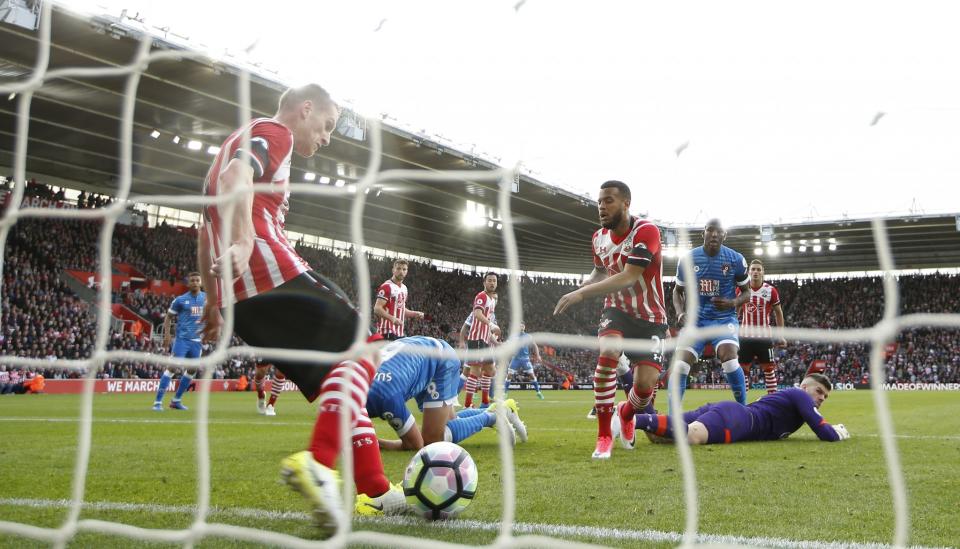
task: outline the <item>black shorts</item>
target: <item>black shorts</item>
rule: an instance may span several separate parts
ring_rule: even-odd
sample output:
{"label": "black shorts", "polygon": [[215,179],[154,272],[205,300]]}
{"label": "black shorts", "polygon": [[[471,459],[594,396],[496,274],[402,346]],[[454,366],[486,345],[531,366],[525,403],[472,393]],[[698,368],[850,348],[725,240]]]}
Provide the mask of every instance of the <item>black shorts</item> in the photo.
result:
{"label": "black shorts", "polygon": [[[489,348],[489,344],[485,341],[479,340],[471,340],[467,339],[467,348],[471,350],[476,350],[485,349]],[[479,359],[477,360],[472,360],[467,362],[467,364],[472,364],[477,365],[490,362],[493,362],[493,359]]]}
{"label": "black shorts", "polygon": [[620,335],[626,339],[651,339],[658,343],[657,348],[650,352],[624,351],[631,363],[638,362],[649,364],[662,370],[663,360],[663,342],[666,338],[668,328],[666,324],[658,324],[635,318],[616,308],[605,308],[602,312],[598,332],[599,337],[616,334]]}
{"label": "black shorts", "polygon": [[[339,352],[347,350],[354,341],[359,314],[345,293],[333,283],[315,272],[306,272],[273,289],[236,303],[235,308],[235,333],[251,346]],[[295,384],[310,403],[319,396],[321,384],[334,363],[272,361],[275,366]]]}
{"label": "black shorts", "polygon": [[763,338],[741,338],[738,353],[738,359],[741,364],[752,364],[755,357],[760,364],[774,362],[774,346],[772,340]]}
{"label": "black shorts", "polygon": [[390,332],[388,333],[381,333],[382,336],[384,340],[393,341],[394,341],[401,338],[401,337],[394,333]]}

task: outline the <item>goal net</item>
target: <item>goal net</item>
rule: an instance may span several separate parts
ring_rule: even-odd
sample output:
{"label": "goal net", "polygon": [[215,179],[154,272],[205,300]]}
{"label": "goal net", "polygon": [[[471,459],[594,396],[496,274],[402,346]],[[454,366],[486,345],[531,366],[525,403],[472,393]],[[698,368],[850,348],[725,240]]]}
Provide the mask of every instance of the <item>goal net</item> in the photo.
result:
{"label": "goal net", "polygon": [[[45,2],[40,13],[36,63],[25,78],[0,82],[0,95],[16,99],[16,125],[13,178],[15,183],[0,225],[0,254],[6,246],[11,229],[23,219],[100,219],[98,312],[94,352],[89,358],[56,361],[18,356],[1,356],[0,362],[12,366],[46,368],[53,366],[81,373],[85,382],[79,413],[79,432],[68,513],[60,527],[48,528],[0,519],[0,533],[66,546],[81,531],[190,546],[212,536],[289,547],[367,545],[416,548],[449,547],[450,543],[365,530],[346,518],[333,538],[321,541],[297,538],[283,533],[216,522],[211,517],[210,414],[210,383],[216,365],[234,356],[254,354],[266,359],[328,361],[355,357],[368,347],[360,332],[353,347],[344,353],[317,353],[287,349],[230,347],[229,333],[233,322],[233,307],[226,308],[224,333],[213,351],[190,366],[203,365],[197,400],[196,444],[197,492],[193,523],[188,528],[177,530],[143,528],[127,524],[82,518],[92,442],[94,382],[104,363],[122,360],[148,361],[165,366],[184,366],[183,360],[134,351],[107,350],[111,324],[111,239],[119,218],[135,203],[144,202],[171,207],[200,206],[215,203],[229,210],[241,196],[232,194],[214,199],[182,194],[138,197],[132,176],[134,111],[141,75],[151,64],[170,59],[202,58],[205,54],[185,49],[156,49],[151,36],[144,33],[135,57],[128,64],[113,68],[73,67],[50,69],[51,43],[51,2]],[[26,181],[32,98],[45,85],[63,79],[93,79],[106,77],[125,78],[125,93],[118,128],[121,147],[114,203],[97,209],[73,210],[21,207]],[[892,544],[903,547],[908,541],[908,501],[886,392],[878,390],[886,380],[882,352],[885,343],[894,339],[898,331],[914,327],[960,327],[958,315],[922,314],[899,316],[897,281],[891,276],[886,276],[884,319],[870,328],[842,331],[786,328],[783,336],[792,340],[826,342],[865,342],[871,344],[870,380],[896,519]],[[368,189],[391,182],[426,181],[454,184],[464,180],[493,182],[499,187],[498,207],[503,219],[502,244],[510,271],[521,272],[511,213],[511,193],[516,175],[516,167],[484,171],[442,172],[379,169],[382,152],[381,128],[377,120],[367,120],[364,129],[371,149],[369,166],[355,187],[350,215],[350,232],[355,250],[364,250],[363,216]],[[584,546],[580,543],[529,533],[515,523],[516,479],[512,448],[501,432],[502,510],[495,547]],[[684,532],[673,535],[651,536],[645,541],[665,541],[687,546],[737,546],[740,539],[698,535],[698,518],[703,510],[698,503],[696,473],[689,446],[682,436],[675,445],[683,479],[686,514]],[[523,319],[520,285],[513,276],[508,283],[510,333],[503,337],[507,343],[490,351],[459,351],[461,358],[474,359],[493,356],[500,365],[495,383],[502,388],[507,364],[518,349],[519,327]],[[361,327],[369,326],[371,306],[370,278],[364,253],[354,253]],[[599,350],[597,338],[542,332],[531,334],[538,344]],[[876,219],[872,227],[882,270],[892,273],[894,266],[884,222]],[[349,430],[342,428],[345,509],[351,509],[353,494]],[[237,92],[238,120],[250,120],[250,74],[241,68]],[[292,196],[347,194],[349,188],[293,183],[288,186]],[[681,348],[697,340],[720,335],[723,328],[698,329],[692,326],[682,329],[674,343]],[[627,340],[625,350],[652,351],[653,346],[649,341]],[[671,409],[682,410],[678,393],[671,392]],[[687,303],[688,313],[696,314],[696,292]],[[671,387],[677,387],[677,370],[673,369]],[[673,414],[676,429],[680,431],[680,414]],[[692,265],[684,264],[688,278],[693,276]],[[681,231],[679,240],[689,242],[689,235]],[[268,188],[255,192],[277,192]],[[222,285],[230,293],[232,284]]]}

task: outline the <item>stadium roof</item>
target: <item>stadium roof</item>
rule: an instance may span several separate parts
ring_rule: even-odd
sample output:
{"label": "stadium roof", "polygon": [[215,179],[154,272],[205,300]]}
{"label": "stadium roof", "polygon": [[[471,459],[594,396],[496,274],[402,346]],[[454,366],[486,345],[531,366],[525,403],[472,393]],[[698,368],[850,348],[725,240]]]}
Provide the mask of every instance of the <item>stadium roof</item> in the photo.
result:
{"label": "stadium roof", "polygon": [[[133,193],[140,195],[198,193],[211,158],[206,148],[218,145],[238,125],[237,70],[227,63],[182,59],[151,62],[140,80],[135,111],[133,158]],[[49,79],[35,95],[31,104],[27,172],[43,181],[110,195],[116,189],[121,109],[125,77],[74,78]],[[469,228],[462,221],[468,200],[488,208],[481,215],[496,218],[496,184],[466,179],[431,183],[412,181],[385,185],[368,195],[364,221],[366,244],[380,248],[473,265],[505,266],[501,231],[486,225]],[[510,202],[523,270],[554,272],[588,272],[591,267],[589,236],[598,227],[593,201],[524,176]],[[877,263],[869,219],[771,226],[763,238],[759,226],[732,229],[727,244],[753,258],[756,241],[761,240],[769,273],[796,273],[877,269]],[[50,67],[115,67],[131,62],[137,47],[136,31],[112,18],[85,19],[54,9]],[[898,268],[953,267],[960,265],[960,234],[954,216],[893,218],[887,223]],[[382,169],[485,170],[494,167],[486,161],[401,129],[384,126]],[[307,172],[348,183],[362,177],[370,156],[369,142],[341,135],[315,159],[294,157],[292,182],[305,181]],[[352,195],[337,197],[293,197],[287,225],[290,230],[350,241],[347,223]],[[38,50],[37,33],[0,23],[0,78],[8,81],[25,79],[34,65]],[[261,76],[251,76],[251,99],[253,116],[272,116],[282,85]],[[17,101],[0,99],[0,165],[12,166]],[[771,258],[766,240],[776,241],[780,254]],[[180,47],[157,39],[154,47],[176,49]],[[664,273],[673,273],[676,260],[667,258]],[[800,239],[809,240],[807,253],[799,253]],[[791,240],[793,253],[783,253],[784,240]],[[821,238],[821,253],[812,252],[815,238]],[[200,149],[188,149],[189,141],[199,141]],[[829,251],[829,238],[835,238],[837,250]]]}

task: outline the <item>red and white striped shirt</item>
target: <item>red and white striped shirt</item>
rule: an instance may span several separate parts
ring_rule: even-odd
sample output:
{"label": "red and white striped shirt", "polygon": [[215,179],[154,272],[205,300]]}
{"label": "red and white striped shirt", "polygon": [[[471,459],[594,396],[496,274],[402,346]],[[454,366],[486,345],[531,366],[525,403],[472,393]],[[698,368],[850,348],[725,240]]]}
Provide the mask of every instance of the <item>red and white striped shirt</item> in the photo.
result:
{"label": "red and white striped shirt", "polygon": [[407,287],[401,282],[399,285],[391,279],[383,283],[379,288],[377,294],[376,299],[381,299],[386,301],[385,310],[390,314],[400,319],[400,324],[395,324],[384,318],[379,318],[376,327],[377,332],[384,335],[389,334],[393,334],[399,337],[405,337],[405,331],[404,325],[406,308],[405,308],[408,292]]}
{"label": "red and white striped shirt", "polygon": [[[497,302],[497,298],[489,295],[484,290],[476,295],[473,301],[473,307],[472,311],[480,310],[491,323],[493,318],[494,312]],[[490,325],[482,322],[474,318],[471,324],[467,339],[471,341],[488,341],[490,334]]]}
{"label": "red and white striped shirt", "polygon": [[[258,193],[254,194],[252,214],[255,231],[254,248],[246,270],[234,282],[234,290],[237,302],[272,289],[309,270],[309,266],[297,253],[284,234],[285,216],[289,208],[289,178],[294,137],[288,128],[273,118],[260,118],[237,130],[225,140],[206,177],[203,194],[207,196],[217,196],[220,192],[220,178],[233,157],[248,161],[254,170],[254,185],[271,185],[281,192]],[[223,222],[220,206],[212,205],[204,207],[201,234],[207,241],[212,264],[229,246],[229,242],[221,241]],[[250,151],[241,151],[244,131],[250,131]],[[218,306],[224,306],[222,289],[218,278],[216,293]]]}
{"label": "red and white striped shirt", "polygon": [[616,308],[635,318],[658,324],[666,324],[666,315],[662,282],[662,266],[660,232],[656,225],[644,219],[632,217],[630,231],[620,238],[609,229],[601,228],[594,233],[592,241],[594,264],[597,269],[605,269],[609,277],[615,275],[623,271],[628,263],[644,267],[644,272],[635,284],[606,296],[604,302],[604,308]]}
{"label": "red and white striped shirt", "polygon": [[[773,307],[780,304],[779,294],[776,288],[765,281],[759,288],[754,289],[751,283],[748,287],[751,294],[750,300],[742,305],[738,313],[741,324],[740,337],[772,339],[771,316]],[[738,286],[736,295],[740,295],[742,290]]]}

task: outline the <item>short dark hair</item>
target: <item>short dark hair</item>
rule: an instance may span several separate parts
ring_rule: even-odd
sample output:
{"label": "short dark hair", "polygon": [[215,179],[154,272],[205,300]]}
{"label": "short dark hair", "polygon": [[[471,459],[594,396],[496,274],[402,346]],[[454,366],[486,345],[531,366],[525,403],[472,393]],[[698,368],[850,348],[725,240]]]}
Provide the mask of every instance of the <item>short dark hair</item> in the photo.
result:
{"label": "short dark hair", "polygon": [[753,259],[750,263],[751,266],[755,264],[761,265],[760,266],[761,268],[765,267],[760,259]]}
{"label": "short dark hair", "polygon": [[616,180],[609,180],[601,184],[600,189],[612,188],[616,188],[623,197],[627,199],[631,199],[631,192],[629,187],[624,183],[620,181]]}
{"label": "short dark hair", "polygon": [[725,230],[721,221],[719,218],[712,218],[708,220],[704,226],[704,230],[712,226],[716,226],[722,230]]}
{"label": "short dark hair", "polygon": [[832,384],[829,378],[823,374],[817,373],[812,373],[808,375],[807,374],[806,378],[812,379],[825,387],[829,390],[832,390]]}
{"label": "short dark hair", "polygon": [[401,265],[408,266],[408,262],[406,259],[398,258],[393,262],[393,266],[396,267],[396,266]]}
{"label": "short dark hair", "polygon": [[483,277],[484,279],[490,276],[493,276],[498,279],[499,278],[497,274],[498,273],[496,273],[492,271],[488,271]]}
{"label": "short dark hair", "polygon": [[196,271],[195,271],[187,273],[187,277],[188,279],[192,277],[201,277],[201,273]]}
{"label": "short dark hair", "polygon": [[329,103],[337,106],[336,102],[334,102],[329,93],[321,86],[317,84],[309,84],[295,88],[293,87],[287,89],[281,96],[279,102],[279,108],[282,110],[292,106],[303,101],[309,100],[321,103]]}

